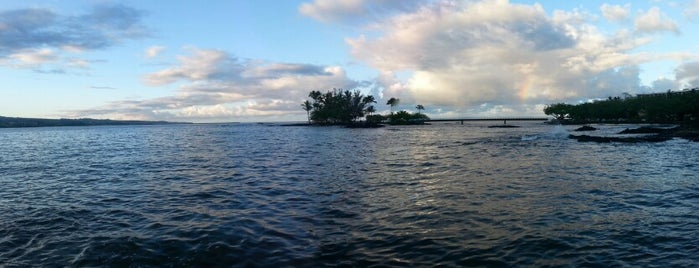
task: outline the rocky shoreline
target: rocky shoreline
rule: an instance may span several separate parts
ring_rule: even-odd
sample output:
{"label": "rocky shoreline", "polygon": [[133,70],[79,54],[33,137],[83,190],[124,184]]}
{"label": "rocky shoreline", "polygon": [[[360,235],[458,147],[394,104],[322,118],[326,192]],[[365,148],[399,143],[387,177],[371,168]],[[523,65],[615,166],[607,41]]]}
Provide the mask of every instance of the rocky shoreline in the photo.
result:
{"label": "rocky shoreline", "polygon": [[[699,127],[693,126],[678,126],[669,128],[661,127],[656,127],[645,126],[637,128],[631,129],[628,128],[618,133],[619,135],[642,134],[646,134],[648,135],[626,137],[608,136],[576,135],[569,135],[569,138],[574,139],[580,142],[592,142],[605,143],[616,142],[627,143],[650,142],[662,142],[670,140],[674,138],[680,138],[696,142],[699,142]],[[592,127],[584,126],[575,131],[590,131]]]}

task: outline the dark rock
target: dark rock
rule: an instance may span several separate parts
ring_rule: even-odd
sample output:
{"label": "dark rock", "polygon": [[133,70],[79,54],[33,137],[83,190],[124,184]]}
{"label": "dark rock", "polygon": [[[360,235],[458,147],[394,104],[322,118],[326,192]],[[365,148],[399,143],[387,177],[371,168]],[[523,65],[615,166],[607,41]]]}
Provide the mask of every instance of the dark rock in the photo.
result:
{"label": "dark rock", "polygon": [[634,129],[628,129],[628,128],[618,133],[619,134],[663,134],[670,133],[674,131],[679,129],[678,127],[674,128],[663,128],[651,127],[643,126],[645,127],[641,127]]}
{"label": "dark rock", "polygon": [[616,142],[627,143],[650,142],[663,142],[672,139],[672,136],[662,135],[656,135],[633,137],[610,137],[600,136],[578,135],[570,135],[568,137],[576,140],[580,142],[592,142],[605,143]]}
{"label": "dark rock", "polygon": [[699,128],[697,127],[693,127],[685,126],[687,127],[683,127],[679,128],[675,133],[674,131],[674,136],[692,141],[697,142],[699,142]]}
{"label": "dark rock", "polygon": [[579,131],[577,132],[584,131],[593,131],[597,130],[597,129],[591,126],[586,125],[581,127],[580,127],[574,130],[575,131]]}
{"label": "dark rock", "polygon": [[291,127],[294,126],[310,126],[310,124],[308,123],[291,123],[287,124],[280,124],[279,126]]}

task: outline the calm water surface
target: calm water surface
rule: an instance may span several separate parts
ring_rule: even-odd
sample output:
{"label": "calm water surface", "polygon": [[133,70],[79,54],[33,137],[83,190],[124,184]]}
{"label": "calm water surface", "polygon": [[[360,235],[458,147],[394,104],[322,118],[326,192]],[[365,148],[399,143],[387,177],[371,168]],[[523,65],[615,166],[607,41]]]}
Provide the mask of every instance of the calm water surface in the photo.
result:
{"label": "calm water surface", "polygon": [[[366,129],[287,127],[251,124],[136,126],[0,129],[0,266],[314,266],[566,266],[660,266],[696,267],[699,263],[699,144],[677,139],[662,143],[620,144],[579,143],[565,138],[567,129],[536,123],[515,123],[524,127],[516,129],[491,129],[476,123]],[[601,132],[612,133],[627,126],[601,126]]]}

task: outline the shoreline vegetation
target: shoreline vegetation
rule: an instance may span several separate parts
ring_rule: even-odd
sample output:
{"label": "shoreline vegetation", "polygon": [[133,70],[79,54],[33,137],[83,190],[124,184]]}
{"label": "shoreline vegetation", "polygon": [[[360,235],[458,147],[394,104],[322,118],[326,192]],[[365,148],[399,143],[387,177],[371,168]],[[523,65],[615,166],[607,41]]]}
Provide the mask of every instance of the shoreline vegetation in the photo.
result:
{"label": "shoreline vegetation", "polygon": [[182,124],[182,122],[154,121],[138,120],[122,120],[100,119],[83,118],[77,119],[54,119],[34,118],[8,117],[0,116],[0,128],[15,128],[38,127],[78,126],[94,126],[117,125],[152,125],[175,124]]}
{"label": "shoreline vegetation", "polygon": [[423,105],[417,104],[417,113],[412,113],[404,111],[393,112],[393,108],[399,104],[400,100],[397,98],[390,98],[386,104],[390,106],[391,111],[389,115],[373,114],[377,111],[374,105],[378,101],[371,95],[365,96],[356,90],[354,91],[339,89],[333,89],[323,93],[315,90],[310,92],[308,96],[312,99],[304,101],[301,105],[302,109],[307,112],[308,123],[305,125],[318,126],[342,126],[350,128],[373,128],[382,127],[386,124],[395,125],[422,125],[431,118],[420,112],[425,109]]}
{"label": "shoreline vegetation", "polygon": [[[574,132],[593,131],[597,130],[589,124],[640,124],[661,125],[660,127],[646,126],[635,129],[627,129],[614,136],[572,135],[567,136],[581,142],[623,142],[627,143],[644,142],[663,142],[678,137],[699,143],[699,87],[675,92],[641,94],[634,96],[625,93],[623,97],[609,97],[608,99],[576,104],[559,103],[547,105],[543,110],[545,114],[554,117],[548,123],[568,125],[583,125]],[[416,105],[417,112],[413,113],[403,110],[394,113],[393,109],[401,100],[391,97],[386,104],[390,106],[390,113],[386,115],[376,114],[376,99],[371,95],[366,96],[356,90],[333,89],[326,92],[312,91],[308,95],[311,100],[304,101],[301,105],[302,109],[307,112],[307,123],[282,124],[285,126],[341,126],[349,128],[377,128],[386,125],[423,125],[431,119],[421,112],[426,108],[420,104]],[[48,127],[59,126],[146,125],[181,124],[192,124],[187,122],[96,119],[87,118],[73,119],[54,119],[11,117],[0,116],[0,128]],[[519,126],[507,125],[506,120],[503,125],[488,126],[492,128],[515,128]]]}
{"label": "shoreline vegetation", "polygon": [[672,125],[677,127],[642,127],[635,129],[627,129],[618,133],[619,135],[642,134],[642,136],[622,137],[595,136],[587,135],[569,135],[570,138],[583,142],[625,142],[629,143],[638,142],[660,142],[669,140],[673,138],[682,138],[699,143],[699,94],[698,87],[675,92],[669,91],[662,93],[641,94],[634,96],[625,93],[623,97],[611,97],[607,99],[573,105],[564,103],[551,104],[544,108],[544,113],[554,117],[553,122],[566,125],[584,125],[574,131],[592,131],[597,130],[588,124],[651,124]]}

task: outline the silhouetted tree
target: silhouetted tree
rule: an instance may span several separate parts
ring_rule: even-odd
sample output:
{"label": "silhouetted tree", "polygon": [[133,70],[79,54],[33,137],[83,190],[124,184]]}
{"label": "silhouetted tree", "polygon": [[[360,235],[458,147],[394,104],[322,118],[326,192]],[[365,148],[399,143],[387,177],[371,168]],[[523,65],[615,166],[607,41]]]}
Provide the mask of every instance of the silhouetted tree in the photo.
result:
{"label": "silhouetted tree", "polygon": [[303,109],[303,110],[307,112],[307,117],[309,125],[311,122],[311,118],[310,113],[313,108],[312,103],[311,105],[310,101],[306,100],[301,105]]}
{"label": "silhouetted tree", "polygon": [[371,105],[367,107],[365,111],[367,114],[367,116],[371,116],[372,114],[376,112],[376,111],[373,105]]}
{"label": "silhouetted tree", "polygon": [[544,108],[544,112],[546,115],[550,115],[554,116],[557,120],[563,120],[569,117],[573,106],[568,104],[560,103],[556,104],[548,105]]}
{"label": "silhouetted tree", "polygon": [[419,104],[417,105],[416,106],[417,111],[418,109],[418,114],[420,114],[420,111],[425,109],[423,105]]}
{"label": "silhouetted tree", "polygon": [[597,122],[617,122],[621,121],[630,122],[678,123],[692,123],[696,124],[699,119],[699,93],[695,90],[683,90],[685,91],[675,92],[644,94],[633,96],[625,93],[623,97],[610,97],[604,100],[573,105],[561,103],[546,106],[544,112],[548,115],[552,115],[561,120],[568,119],[578,123]]}
{"label": "silhouetted tree", "polygon": [[389,116],[389,123],[393,125],[407,125],[424,124],[425,120],[429,120],[430,118],[423,114],[418,113],[412,114],[406,111],[399,111],[395,113],[390,115]]}
{"label": "silhouetted tree", "polygon": [[386,104],[389,105],[390,105],[391,113],[392,115],[393,113],[393,107],[399,104],[400,100],[397,98],[393,98],[393,97],[389,99]]}
{"label": "silhouetted tree", "polygon": [[[325,93],[318,91],[311,91],[308,96],[313,99],[313,103],[310,104],[311,108],[309,115],[311,121],[320,124],[351,124],[358,118],[364,117],[365,113],[371,113],[375,112],[374,108],[371,104],[376,102],[373,96],[365,96],[358,91],[353,91],[338,89],[334,89]],[[301,105],[305,109],[307,107],[305,103]]]}

